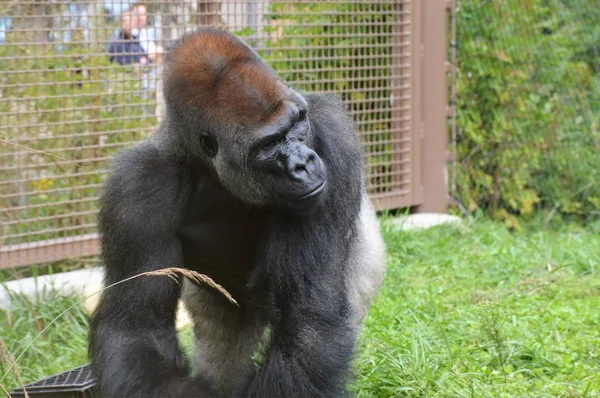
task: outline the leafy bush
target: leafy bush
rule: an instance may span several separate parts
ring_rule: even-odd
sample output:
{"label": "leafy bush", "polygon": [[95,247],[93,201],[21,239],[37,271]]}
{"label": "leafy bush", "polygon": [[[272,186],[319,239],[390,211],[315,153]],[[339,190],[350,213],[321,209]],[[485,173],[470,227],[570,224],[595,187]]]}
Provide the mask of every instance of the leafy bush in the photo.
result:
{"label": "leafy bush", "polygon": [[471,211],[482,209],[513,226],[517,225],[516,216],[529,214],[539,207],[588,220],[600,213],[600,47],[600,10],[595,0],[496,0],[492,2],[481,2],[477,0],[460,0],[457,16],[458,67],[459,71],[457,80],[459,137],[458,142],[458,197]]}

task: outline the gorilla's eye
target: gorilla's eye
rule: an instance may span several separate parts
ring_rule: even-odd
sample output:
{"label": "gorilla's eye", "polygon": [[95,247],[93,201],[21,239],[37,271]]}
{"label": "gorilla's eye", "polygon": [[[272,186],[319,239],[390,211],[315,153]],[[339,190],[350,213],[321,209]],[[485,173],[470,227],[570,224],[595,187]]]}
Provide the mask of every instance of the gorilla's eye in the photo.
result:
{"label": "gorilla's eye", "polygon": [[217,142],[213,136],[209,135],[202,135],[200,138],[200,143],[202,147],[202,148],[209,157],[213,158],[216,154],[218,150],[218,146]]}
{"label": "gorilla's eye", "polygon": [[262,147],[262,151],[264,152],[268,152],[277,146],[276,145],[281,141],[277,140],[273,140],[267,143]]}

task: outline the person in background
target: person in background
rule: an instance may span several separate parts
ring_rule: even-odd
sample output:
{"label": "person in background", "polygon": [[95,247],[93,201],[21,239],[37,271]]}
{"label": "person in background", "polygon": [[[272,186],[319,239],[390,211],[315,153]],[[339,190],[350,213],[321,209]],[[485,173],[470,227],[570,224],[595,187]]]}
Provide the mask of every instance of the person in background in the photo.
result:
{"label": "person in background", "polygon": [[159,119],[162,112],[160,105],[154,105],[159,103],[161,99],[160,91],[161,89],[158,75],[162,61],[162,48],[149,38],[147,18],[147,7],[142,3],[134,3],[129,9],[121,14],[120,27],[117,39],[111,43],[109,51],[111,62],[117,62],[121,65],[136,65],[140,66],[139,70],[141,87],[140,96],[144,101],[141,105],[144,113],[154,113]]}
{"label": "person in background", "polygon": [[146,65],[149,61],[149,56],[144,50],[138,37],[133,35],[133,29],[137,27],[138,22],[136,17],[130,10],[122,13],[120,19],[120,26],[118,38],[110,43],[108,51],[110,62],[116,62],[122,65],[130,65],[135,64]]}
{"label": "person in background", "polygon": [[130,9],[134,22],[132,29],[132,34],[138,38],[143,49],[148,55],[151,62],[156,63],[160,63],[162,60],[162,55],[163,51],[161,46],[157,45],[154,40],[150,37],[150,33],[148,28],[147,15],[147,8],[145,4],[137,2],[133,4]]}

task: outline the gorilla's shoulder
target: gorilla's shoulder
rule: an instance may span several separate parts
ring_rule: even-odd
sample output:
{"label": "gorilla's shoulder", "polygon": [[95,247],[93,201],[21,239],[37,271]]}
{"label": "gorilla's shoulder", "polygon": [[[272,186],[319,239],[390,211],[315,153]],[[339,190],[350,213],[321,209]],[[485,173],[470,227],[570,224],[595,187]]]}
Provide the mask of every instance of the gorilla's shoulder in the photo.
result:
{"label": "gorilla's shoulder", "polygon": [[336,131],[336,135],[354,134],[354,128],[353,121],[350,116],[348,107],[346,105],[338,95],[329,93],[306,93],[305,97],[309,105],[309,111],[310,117],[318,128],[330,131]]}
{"label": "gorilla's shoulder", "polygon": [[340,114],[340,116],[347,116],[348,109],[338,94],[330,93],[312,93],[308,92],[303,94],[309,104],[309,108],[310,107],[316,110],[318,109],[320,113],[324,114],[328,113],[333,112]]}
{"label": "gorilla's shoulder", "polygon": [[346,105],[338,95],[326,93],[309,93],[304,95],[309,105],[309,118],[315,137],[319,152],[332,159],[335,158],[361,157],[359,138],[352,118]]}
{"label": "gorilla's shoulder", "polygon": [[129,148],[123,150],[115,156],[113,163],[113,175],[132,178],[140,178],[144,176],[149,176],[166,177],[178,172],[181,168],[179,162],[174,158],[159,150],[153,141],[149,140],[145,140]]}
{"label": "gorilla's shoulder", "polygon": [[104,197],[105,201],[113,199],[120,201],[126,201],[130,198],[138,201],[143,198],[154,199],[159,197],[174,196],[178,190],[183,179],[183,170],[178,163],[160,151],[152,141],[147,140],[139,143],[134,146],[121,151],[114,159],[112,167],[112,172],[105,186]]}
{"label": "gorilla's shoulder", "polygon": [[122,171],[127,170],[132,171],[155,167],[165,162],[164,157],[153,142],[149,140],[144,140],[131,147],[121,150],[114,158],[113,165],[113,169]]}

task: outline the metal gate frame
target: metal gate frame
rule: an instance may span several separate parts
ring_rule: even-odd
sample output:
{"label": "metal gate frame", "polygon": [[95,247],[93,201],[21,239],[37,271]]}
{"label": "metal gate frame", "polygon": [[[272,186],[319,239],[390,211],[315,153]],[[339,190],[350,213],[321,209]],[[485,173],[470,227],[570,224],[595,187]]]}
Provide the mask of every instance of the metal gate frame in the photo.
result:
{"label": "metal gate frame", "polygon": [[[402,98],[402,79],[394,79],[394,97],[411,102],[409,116],[399,108],[394,111],[392,130],[392,135],[397,139],[406,126],[406,117],[410,117],[411,139],[410,147],[411,157],[410,166],[411,174],[410,189],[408,193],[394,191],[387,195],[372,195],[377,210],[410,208],[417,213],[446,213],[448,206],[448,189],[447,162],[452,158],[448,150],[447,116],[449,113],[447,87],[447,32],[448,20],[447,10],[453,6],[453,0],[414,0],[411,5],[410,53],[402,52],[402,42],[395,43],[395,64],[399,68],[405,62],[410,62],[412,72],[410,78],[410,95]],[[402,29],[400,21],[401,13],[395,13],[396,18],[395,29]],[[398,156],[403,149],[399,144],[394,149],[394,156]],[[396,40],[403,36],[394,31]]]}

